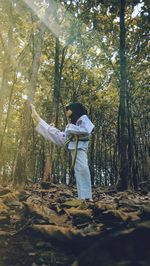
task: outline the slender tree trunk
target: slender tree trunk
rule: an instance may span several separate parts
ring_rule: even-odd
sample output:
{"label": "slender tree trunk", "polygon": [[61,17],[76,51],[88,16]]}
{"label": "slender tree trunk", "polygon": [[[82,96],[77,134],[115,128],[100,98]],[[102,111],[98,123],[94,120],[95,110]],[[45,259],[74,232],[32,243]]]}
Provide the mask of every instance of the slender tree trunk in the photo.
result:
{"label": "slender tree trunk", "polygon": [[[28,96],[28,100],[30,100],[25,104],[24,113],[24,119],[22,129],[22,134],[20,152],[17,163],[16,168],[16,176],[20,175],[21,180],[25,181],[27,177],[29,171],[27,170],[31,167],[28,165],[30,160],[28,160],[28,147],[29,149],[28,142],[28,138],[30,130],[30,120],[31,122],[30,114],[30,110],[28,105],[29,103],[34,101],[34,99],[36,88],[36,83],[37,83],[40,60],[42,48],[43,38],[46,27],[44,23],[42,21],[39,28],[39,31],[37,43],[35,49],[33,58],[31,74],[29,82]],[[47,10],[46,9],[45,18],[47,17],[50,11],[50,4]],[[22,169],[20,173],[20,164],[22,165]]]}
{"label": "slender tree trunk", "polygon": [[[93,186],[94,184],[94,175],[95,177],[94,168],[94,162],[95,162],[94,158],[95,156],[94,151],[95,135],[96,134],[92,134],[91,138],[90,147],[90,152],[89,165],[91,176],[91,181]],[[92,120],[93,115],[91,107],[89,113],[91,118]]]}
{"label": "slender tree trunk", "polygon": [[[60,89],[59,85],[60,73],[59,65],[60,47],[59,39],[57,37],[55,40],[55,62],[54,83],[54,87],[52,111],[52,117],[49,119],[55,124],[56,128],[58,124],[59,106],[59,103]],[[55,184],[56,182],[55,172],[53,173],[52,174],[54,167],[55,162],[54,160],[55,150],[56,148],[54,144],[50,142],[49,147],[49,152],[46,156],[45,166],[44,175],[44,179],[46,180],[53,181]]]}
{"label": "slender tree trunk", "polygon": [[[63,48],[61,51],[61,63],[60,60],[60,42],[58,38],[56,38],[55,49],[55,64],[54,83],[53,103],[52,110],[52,117],[50,120],[54,123],[56,127],[58,126],[59,118],[59,108],[61,100],[60,90],[61,86],[61,80],[64,64],[65,56],[65,52],[66,48]],[[51,143],[49,146],[49,153],[46,158],[46,164],[48,167],[46,167],[44,175],[45,176],[49,179],[55,183],[58,181],[58,177],[59,173],[58,168],[59,170],[58,162],[59,164],[60,151],[58,147]],[[54,161],[55,152],[57,153],[56,158]],[[47,175],[48,171],[49,171],[49,175]]]}
{"label": "slender tree trunk", "polygon": [[3,64],[4,65],[3,72],[2,81],[0,91],[0,128],[2,128],[1,121],[2,123],[3,108],[5,100],[5,98],[7,95],[9,87],[8,82],[8,74],[9,76],[8,70],[13,61],[14,53],[13,33],[13,17],[12,8],[13,10],[12,4],[11,2],[5,3],[4,1],[3,6],[4,4],[4,8],[5,12],[7,9],[8,17],[8,31],[7,40],[5,37],[4,39],[1,32],[1,40],[3,44],[5,52],[5,60]]}
{"label": "slender tree trunk", "polygon": [[60,64],[59,60],[60,52],[60,43],[58,38],[56,38],[55,55],[55,66],[54,83],[54,93],[53,97],[54,103],[55,119],[55,122],[57,128],[58,122],[59,112],[59,108],[60,92]]}
{"label": "slender tree trunk", "polygon": [[[98,156],[99,152],[98,151],[99,143],[98,130],[96,130],[95,135],[96,140],[95,143],[95,148],[96,146],[95,153],[95,177],[96,175],[95,179],[95,183],[98,184]],[[97,126],[98,128],[98,125]]]}
{"label": "slender tree trunk", "polygon": [[1,138],[2,134],[2,131],[1,131],[2,127],[2,123],[3,109],[5,96],[7,89],[8,84],[7,83],[7,78],[8,74],[7,71],[7,67],[5,67],[3,71],[1,86],[0,91],[0,133],[1,133],[0,136]]}
{"label": "slender tree trunk", "polygon": [[4,139],[5,135],[5,134],[7,127],[8,124],[10,111],[11,107],[12,97],[14,89],[15,83],[16,83],[16,79],[15,77],[13,84],[11,88],[9,99],[8,106],[7,114],[5,123],[2,135],[1,134],[0,148],[0,152],[1,154]]}
{"label": "slender tree trunk", "polygon": [[118,124],[119,130],[119,143],[118,148],[119,146],[119,152],[118,150],[120,164],[119,175],[119,181],[118,185],[121,190],[124,190],[128,188],[128,182],[129,184],[128,175],[129,177],[128,168],[128,135],[127,114],[127,87],[126,66],[126,60],[125,35],[126,31],[125,26],[125,4],[126,4],[125,0],[120,0],[120,96],[119,117],[119,126]]}
{"label": "slender tree trunk", "polygon": [[136,140],[135,130],[133,121],[131,120],[132,139],[134,152],[133,156],[134,158],[133,157],[132,173],[132,177],[134,189],[137,189],[138,188],[139,178],[139,173],[138,160],[139,162],[138,156],[138,152]]}
{"label": "slender tree trunk", "polygon": [[[2,152],[2,147],[6,129],[9,115],[11,96],[12,98],[13,87],[14,86],[12,86],[9,99],[9,90],[10,84],[9,86],[8,82],[10,75],[10,67],[13,67],[12,62],[13,62],[14,52],[13,33],[13,10],[12,3],[7,1],[2,3],[3,5],[4,10],[7,11],[8,15],[8,33],[6,37],[3,33],[4,32],[0,32],[0,36],[3,47],[5,52],[4,56],[3,65],[3,69],[2,80],[0,90],[0,154],[4,154]],[[5,121],[7,122],[3,123],[3,115],[4,107],[6,103],[9,105],[7,113],[7,117]],[[5,166],[5,162],[0,161],[0,168],[2,168],[2,167],[3,162]],[[4,160],[3,156],[1,156],[2,160]],[[14,77],[14,81],[15,83],[15,79]]]}
{"label": "slender tree trunk", "polygon": [[102,138],[103,134],[103,130],[101,127],[100,134],[101,136],[100,143],[99,158],[99,184],[102,185],[103,179],[103,147],[102,143],[103,139]]}
{"label": "slender tree trunk", "polygon": [[94,161],[95,163],[94,156],[94,148],[95,136],[93,133],[91,138],[90,153],[90,164],[89,162],[90,166],[91,178],[92,185],[94,185],[94,175],[95,177],[94,172]]}
{"label": "slender tree trunk", "polygon": [[105,178],[104,176],[105,180],[104,181],[106,187],[108,184],[108,180],[107,165],[107,147],[106,142],[106,138],[104,135],[104,168]]}

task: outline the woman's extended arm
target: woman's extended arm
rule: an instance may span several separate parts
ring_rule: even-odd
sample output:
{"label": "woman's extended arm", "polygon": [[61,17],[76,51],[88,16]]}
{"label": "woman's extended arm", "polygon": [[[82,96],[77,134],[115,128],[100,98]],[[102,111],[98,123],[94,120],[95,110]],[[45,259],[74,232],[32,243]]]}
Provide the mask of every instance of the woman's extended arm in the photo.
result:
{"label": "woman's extended arm", "polygon": [[32,112],[32,116],[34,120],[35,120],[37,124],[36,127],[36,131],[40,134],[46,139],[52,142],[57,145],[62,146],[65,144],[66,138],[66,133],[61,131],[60,130],[56,128],[52,125],[47,124],[38,114],[35,109],[34,105],[31,106]]}

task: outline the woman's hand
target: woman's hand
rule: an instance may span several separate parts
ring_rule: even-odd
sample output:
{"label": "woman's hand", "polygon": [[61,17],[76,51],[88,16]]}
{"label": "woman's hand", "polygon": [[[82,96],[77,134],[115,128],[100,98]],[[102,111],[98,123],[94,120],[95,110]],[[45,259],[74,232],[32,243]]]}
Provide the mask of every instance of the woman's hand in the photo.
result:
{"label": "woman's hand", "polygon": [[51,123],[50,126],[55,127],[55,124],[53,123]]}
{"label": "woman's hand", "polygon": [[30,104],[32,113],[31,114],[32,118],[38,123],[39,123],[41,119],[37,112],[36,111],[35,106],[32,104]]}

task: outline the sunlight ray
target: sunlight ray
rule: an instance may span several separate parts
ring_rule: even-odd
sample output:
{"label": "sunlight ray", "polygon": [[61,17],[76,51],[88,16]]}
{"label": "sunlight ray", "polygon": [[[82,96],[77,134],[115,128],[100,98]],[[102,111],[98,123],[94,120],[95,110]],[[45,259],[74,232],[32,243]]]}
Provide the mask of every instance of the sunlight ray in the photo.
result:
{"label": "sunlight ray", "polygon": [[44,13],[47,7],[47,5],[44,1],[43,4],[43,5],[40,9],[39,5],[41,1],[40,0],[37,6],[35,3],[35,1],[31,0],[24,0],[24,1],[27,5],[37,16],[47,27],[52,33],[54,36],[58,38],[60,35],[60,26],[56,20],[55,14],[57,10],[57,6],[55,2],[53,1],[49,1],[49,3],[51,10],[50,14],[47,14],[49,15],[45,17]]}

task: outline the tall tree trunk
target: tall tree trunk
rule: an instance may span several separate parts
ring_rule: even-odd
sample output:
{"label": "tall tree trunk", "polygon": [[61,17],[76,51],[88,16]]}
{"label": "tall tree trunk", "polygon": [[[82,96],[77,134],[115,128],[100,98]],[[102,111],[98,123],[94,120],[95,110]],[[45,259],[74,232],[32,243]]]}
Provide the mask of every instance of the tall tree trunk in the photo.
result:
{"label": "tall tree trunk", "polygon": [[118,144],[119,150],[118,152],[120,165],[119,174],[119,181],[118,185],[121,190],[123,190],[127,189],[129,181],[128,178],[128,133],[127,112],[127,87],[126,66],[126,60],[125,35],[126,31],[125,26],[125,7],[126,1],[124,0],[120,0],[120,96],[119,117],[119,126],[118,124],[119,130],[119,146]]}
{"label": "tall tree trunk", "polygon": [[10,109],[11,109],[12,97],[14,89],[14,87],[16,83],[16,75],[14,78],[14,81],[11,88],[9,99],[8,103],[8,107],[7,114],[4,127],[3,132],[1,136],[0,143],[0,153],[1,153],[3,145],[3,141],[4,141],[5,134],[7,127],[9,119]]}
{"label": "tall tree trunk", "polygon": [[[52,123],[53,121],[56,127],[58,126],[59,116],[59,111],[60,101],[62,105],[63,104],[61,101],[60,92],[61,84],[61,80],[64,64],[66,47],[61,50],[61,63],[60,60],[60,42],[58,38],[56,38],[55,51],[55,65],[54,80],[54,84],[53,103],[52,110],[53,115],[51,119]],[[49,179],[55,183],[58,181],[58,171],[55,171],[60,167],[56,167],[55,164],[58,164],[59,160],[60,152],[57,147],[53,144],[51,143],[49,146],[49,154],[48,154],[46,159],[46,163],[45,163],[47,167],[45,168],[44,175],[44,179]],[[55,153],[57,150],[57,153],[56,160],[54,160]],[[49,175],[48,173],[49,171]]]}
{"label": "tall tree trunk", "polygon": [[14,53],[13,33],[13,17],[12,8],[13,10],[12,3],[10,2],[4,2],[3,5],[4,10],[8,13],[8,34],[6,39],[2,32],[0,34],[1,41],[4,48],[5,54],[5,59],[3,65],[3,73],[1,86],[0,91],[0,128],[2,128],[1,121],[2,123],[3,108],[5,100],[6,95],[7,96],[9,84],[8,86],[8,80],[9,72],[8,70],[11,64],[12,67],[12,65]]}
{"label": "tall tree trunk", "polygon": [[94,154],[94,148],[95,136],[93,133],[91,138],[90,153],[90,163],[89,161],[91,176],[91,181],[93,186],[94,184],[94,179],[95,175],[94,170],[94,160],[95,162],[94,157],[95,157]]}
{"label": "tall tree trunk", "polygon": [[60,65],[59,61],[60,51],[60,43],[58,38],[56,38],[55,55],[55,66],[54,83],[54,91],[53,100],[54,104],[55,118],[55,123],[57,128],[58,123],[59,109],[60,92],[60,81],[59,83],[60,77]]}
{"label": "tall tree trunk", "polygon": [[[42,22],[41,22],[39,27],[39,31],[37,43],[35,49],[33,58],[31,74],[29,82],[28,96],[28,100],[29,100],[25,105],[24,115],[24,119],[22,129],[22,137],[20,145],[21,145],[20,149],[20,153],[18,157],[17,165],[15,170],[17,179],[18,179],[18,173],[20,176],[21,180],[26,181],[27,173],[28,175],[27,170],[29,166],[27,166],[28,162],[28,139],[30,128],[30,110],[28,105],[29,103],[34,101],[34,98],[36,89],[36,85],[38,77],[38,73],[42,48],[43,38],[46,27],[44,23]],[[43,20],[44,22],[50,11],[50,4],[46,11],[45,16]],[[20,173],[20,164],[22,164],[22,170]]]}
{"label": "tall tree trunk", "polygon": [[[94,184],[94,175],[95,177],[94,168],[94,161],[95,161],[94,159],[95,155],[94,151],[95,135],[96,134],[92,134],[91,139],[90,146],[90,150],[89,165],[91,176],[91,181],[93,186]],[[93,117],[92,108],[90,108],[89,114],[92,120],[93,120]]]}
{"label": "tall tree trunk", "polygon": [[[10,98],[11,98],[14,84],[11,88],[10,96],[9,101],[8,99],[9,93],[9,89],[10,85],[8,83],[11,71],[9,71],[11,66],[12,68],[13,66],[14,49],[13,36],[13,10],[12,3],[10,2],[3,2],[2,4],[5,12],[7,12],[8,16],[8,31],[7,35],[3,34],[3,31],[0,31],[0,37],[3,48],[5,52],[4,55],[3,62],[2,79],[0,89],[0,154],[4,154],[2,152],[2,147],[8,120],[10,107]],[[4,123],[3,122],[4,107],[6,103],[8,104],[7,117]],[[2,166],[4,162],[4,158],[5,157],[1,156],[0,165],[0,169],[2,169]],[[16,77],[14,77],[14,82],[15,84]]]}
{"label": "tall tree trunk", "polygon": [[5,95],[7,90],[8,82],[7,84],[8,78],[7,67],[4,67],[3,71],[1,84],[0,91],[0,138],[2,135],[2,130],[1,132],[2,126],[2,124],[3,110]]}
{"label": "tall tree trunk", "polygon": [[[52,103],[53,101],[52,110],[52,115],[51,122],[53,122],[57,128],[58,123],[59,107],[59,103],[60,89],[59,84],[60,74],[59,63],[60,47],[60,43],[58,38],[56,38],[55,41],[55,60],[54,79],[54,89],[53,98]],[[47,154],[45,164],[44,176],[44,180],[49,179],[55,183],[57,178],[55,175],[55,172],[52,170],[54,169],[55,159],[54,161],[55,150],[56,146],[52,143],[50,143],[49,146],[49,154]],[[54,172],[53,174],[52,171]]]}

